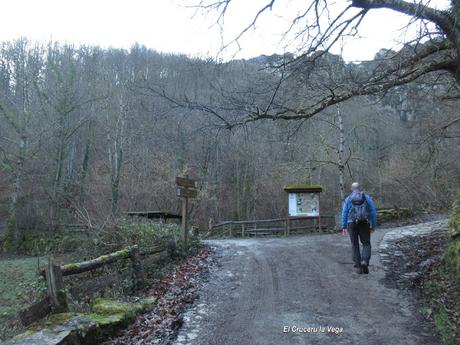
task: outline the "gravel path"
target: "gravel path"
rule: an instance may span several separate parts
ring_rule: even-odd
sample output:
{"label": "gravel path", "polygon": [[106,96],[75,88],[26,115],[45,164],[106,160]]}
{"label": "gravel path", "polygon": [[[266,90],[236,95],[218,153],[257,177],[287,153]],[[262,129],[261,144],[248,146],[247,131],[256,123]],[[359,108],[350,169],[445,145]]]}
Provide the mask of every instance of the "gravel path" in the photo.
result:
{"label": "gravel path", "polygon": [[200,297],[185,314],[183,326],[179,332],[174,345],[282,345],[286,344],[389,345],[433,345],[439,343],[432,334],[432,328],[419,315],[414,306],[413,296],[408,292],[391,288],[382,284],[385,274],[376,250],[384,234],[394,229],[376,230],[372,237],[373,253],[369,275],[359,275],[353,272],[350,254],[349,238],[338,235],[320,235],[301,237],[209,241],[217,250],[217,264],[212,266],[208,281],[199,292]]}

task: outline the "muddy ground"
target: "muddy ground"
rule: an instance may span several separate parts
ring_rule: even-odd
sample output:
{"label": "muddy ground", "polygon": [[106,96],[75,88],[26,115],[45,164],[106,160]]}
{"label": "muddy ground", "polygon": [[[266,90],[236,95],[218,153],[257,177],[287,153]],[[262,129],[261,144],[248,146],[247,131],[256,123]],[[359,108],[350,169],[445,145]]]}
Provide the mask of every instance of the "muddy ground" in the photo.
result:
{"label": "muddy ground", "polygon": [[209,245],[216,248],[217,259],[210,269],[208,280],[198,292],[199,297],[185,313],[182,326],[175,341],[175,345],[282,345],[286,344],[387,345],[429,345],[440,344],[431,325],[422,318],[416,305],[413,294],[393,288],[384,283],[385,274],[376,250],[384,234],[394,228],[378,229],[372,237],[373,253],[369,275],[354,274],[350,254],[349,238],[337,234],[302,237],[207,241]]}

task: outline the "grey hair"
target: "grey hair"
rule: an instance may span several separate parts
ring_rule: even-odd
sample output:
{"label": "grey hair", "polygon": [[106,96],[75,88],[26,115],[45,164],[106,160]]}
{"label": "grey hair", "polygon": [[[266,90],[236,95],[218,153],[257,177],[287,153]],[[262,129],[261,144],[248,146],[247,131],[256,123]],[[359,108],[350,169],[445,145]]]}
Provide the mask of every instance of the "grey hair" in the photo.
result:
{"label": "grey hair", "polygon": [[354,182],[353,184],[352,182],[351,188],[353,191],[357,191],[360,190],[360,184],[358,182]]}

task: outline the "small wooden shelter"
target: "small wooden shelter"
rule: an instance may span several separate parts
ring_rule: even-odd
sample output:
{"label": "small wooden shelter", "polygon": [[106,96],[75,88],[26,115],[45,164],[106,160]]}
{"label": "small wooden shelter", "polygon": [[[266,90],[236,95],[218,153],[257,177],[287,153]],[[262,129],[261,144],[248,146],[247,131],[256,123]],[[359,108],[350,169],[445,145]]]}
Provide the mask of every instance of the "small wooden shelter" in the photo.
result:
{"label": "small wooden shelter", "polygon": [[131,211],[125,213],[130,216],[149,218],[147,219],[157,219],[162,223],[167,223],[168,219],[176,219],[181,220],[181,215],[171,213],[162,211]]}

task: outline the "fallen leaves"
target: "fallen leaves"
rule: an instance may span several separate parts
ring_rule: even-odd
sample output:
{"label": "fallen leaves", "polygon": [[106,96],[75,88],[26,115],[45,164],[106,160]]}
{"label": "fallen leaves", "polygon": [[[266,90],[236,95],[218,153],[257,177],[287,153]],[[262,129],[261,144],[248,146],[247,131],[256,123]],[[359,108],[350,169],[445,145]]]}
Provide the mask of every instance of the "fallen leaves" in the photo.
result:
{"label": "fallen leaves", "polygon": [[157,301],[156,305],[145,313],[138,316],[132,324],[126,329],[116,336],[104,343],[104,345],[113,345],[130,344],[137,345],[142,344],[163,345],[171,343],[174,338],[177,331],[183,323],[182,316],[188,304],[190,304],[196,299],[197,295],[196,291],[200,284],[204,279],[207,272],[207,263],[211,253],[212,249],[208,247],[201,247],[197,255],[189,258],[160,280],[146,291],[147,297],[155,297]]}

